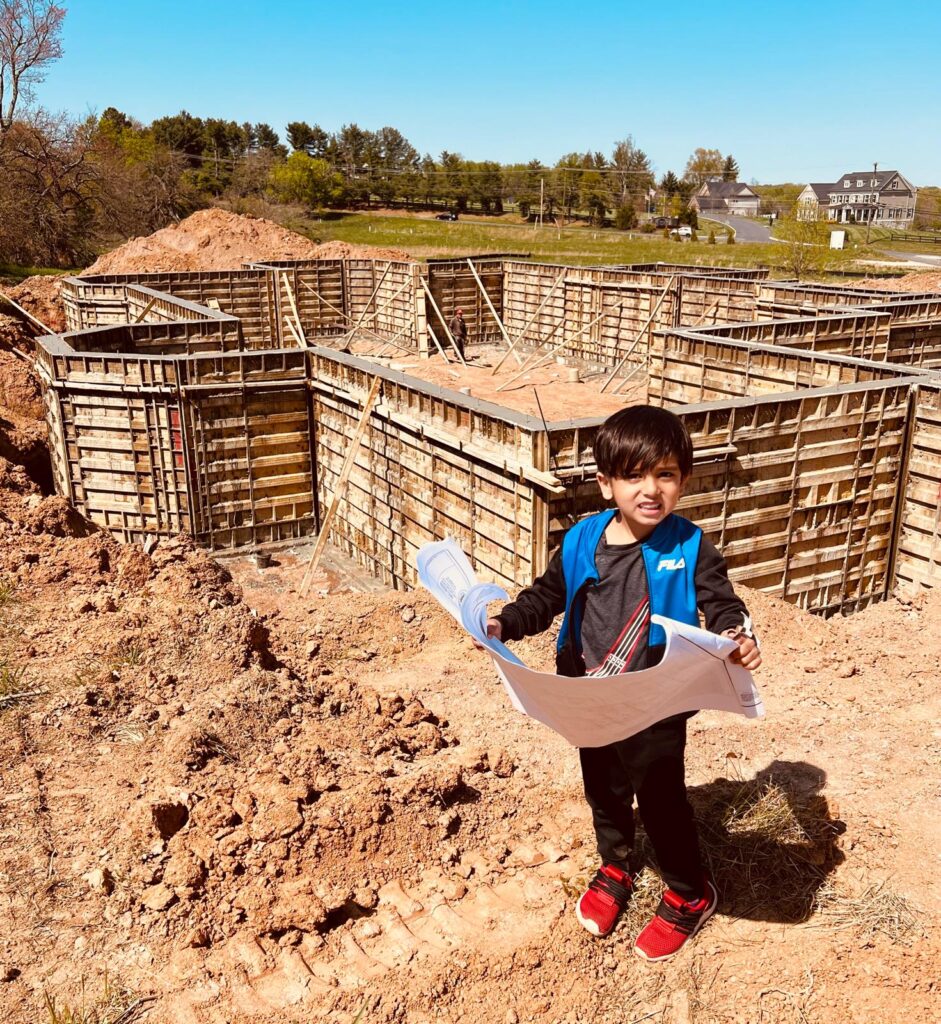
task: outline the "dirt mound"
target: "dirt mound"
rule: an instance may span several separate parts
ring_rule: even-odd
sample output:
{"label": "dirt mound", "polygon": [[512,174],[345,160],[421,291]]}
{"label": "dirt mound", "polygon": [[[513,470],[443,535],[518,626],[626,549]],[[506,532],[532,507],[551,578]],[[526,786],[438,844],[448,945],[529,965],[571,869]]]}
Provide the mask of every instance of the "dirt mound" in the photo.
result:
{"label": "dirt mound", "polygon": [[928,292],[941,294],[941,271],[918,271],[895,277],[866,279],[859,281],[857,287],[870,287],[885,290],[904,292]]}
{"label": "dirt mound", "polygon": [[250,217],[213,208],[199,211],[180,223],[160,230],[149,236],[136,238],[100,258],[83,272],[84,276],[95,274],[125,274],[141,272],[236,269],[246,262],[374,255],[379,252],[382,258],[408,259],[407,255],[396,250],[372,250],[368,247],[347,246],[343,243],[327,243],[323,247],[267,219]]}
{"label": "dirt mound", "polygon": [[356,245],[341,241],[330,241],[316,246],[314,257],[320,259],[353,259],[360,258],[397,261],[410,261],[412,258],[409,253],[399,249]]}
{"label": "dirt mound", "polygon": [[60,333],[66,329],[64,310],[60,297],[62,277],[57,275],[36,275],[27,278],[6,292],[10,297],[55,333]]}
{"label": "dirt mound", "polygon": [[[30,341],[20,322],[0,316],[0,457],[15,465],[23,467],[31,478],[46,491],[51,490],[51,469],[44,416],[44,408],[38,376],[30,364],[11,352],[2,348],[5,343],[21,351]],[[0,489],[0,508],[4,496]]]}

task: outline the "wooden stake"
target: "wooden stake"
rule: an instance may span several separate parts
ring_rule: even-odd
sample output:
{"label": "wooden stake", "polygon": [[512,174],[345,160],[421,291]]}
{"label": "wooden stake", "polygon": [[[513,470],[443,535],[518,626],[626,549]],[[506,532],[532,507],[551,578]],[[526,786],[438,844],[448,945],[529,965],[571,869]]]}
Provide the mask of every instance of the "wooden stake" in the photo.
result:
{"label": "wooden stake", "polygon": [[508,352],[513,352],[514,357],[519,365],[521,361],[518,354],[513,351],[513,344],[500,317],[499,317],[482,281],[477,272],[472,260],[468,258],[467,263],[481,291],[489,309],[503,336],[508,346]]}
{"label": "wooden stake", "polygon": [[52,335],[56,333],[44,323],[13,300],[5,293],[0,292],[0,299],[6,302],[13,307],[48,334]]}
{"label": "wooden stake", "polygon": [[431,303],[433,308],[444,328],[447,336],[451,344],[461,363],[466,366],[466,362],[457,345],[448,325],[440,311],[428,286],[424,279],[420,279],[427,297]]}
{"label": "wooden stake", "polygon": [[675,280],[675,275],[668,282],[643,326],[626,353],[619,361],[601,386],[600,391],[604,392],[623,365],[637,347],[653,320]]}
{"label": "wooden stake", "polygon": [[[305,348],[309,347],[302,326],[294,294],[286,271],[283,275],[283,282],[289,301],[296,325],[296,330],[292,329],[294,334],[298,341],[300,347]],[[290,321],[288,321],[289,328],[291,326]]]}
{"label": "wooden stake", "polygon": [[151,298],[144,308],[142,312],[137,316],[133,322],[135,324],[139,324],[145,318],[157,301],[157,296]]}
{"label": "wooden stake", "polygon": [[349,443],[349,449],[336,486],[332,502],[327,514],[323,521],[315,548],[300,586],[300,595],[305,596],[310,580],[318,565],[326,545],[332,523],[340,503],[345,493],[358,451],[368,423],[373,406],[379,394],[383,378],[376,376],[368,393],[358,425]]}
{"label": "wooden stake", "polygon": [[[528,320],[512,344],[510,350],[502,356],[491,372],[493,375],[497,372],[515,346],[523,340],[526,332],[535,320],[559,285],[564,281],[567,271],[563,270],[532,315]],[[558,324],[549,337],[558,329]]]}
{"label": "wooden stake", "polygon": [[573,342],[597,323],[608,315],[616,311],[620,312],[622,304],[606,309],[582,328],[569,339],[564,339],[545,353],[543,357],[528,367],[524,365],[515,375],[495,389],[497,393],[503,390],[525,373],[533,370],[541,366],[551,358],[554,353],[564,346]]}
{"label": "wooden stake", "polygon": [[450,369],[450,362],[447,357],[446,353],[436,336],[430,324],[426,324],[427,328],[438,350],[448,367],[448,371],[455,379],[459,379],[460,374]]}
{"label": "wooden stake", "polygon": [[360,315],[358,320],[349,333],[351,335],[359,329],[369,309],[391,268],[393,263],[389,262],[365,305]]}

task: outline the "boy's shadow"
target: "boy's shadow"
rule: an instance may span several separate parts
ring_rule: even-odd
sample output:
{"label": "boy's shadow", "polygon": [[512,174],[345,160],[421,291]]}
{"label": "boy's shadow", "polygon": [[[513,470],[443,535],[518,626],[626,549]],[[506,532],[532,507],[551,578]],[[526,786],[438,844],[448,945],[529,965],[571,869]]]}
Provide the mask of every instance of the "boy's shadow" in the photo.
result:
{"label": "boy's shadow", "polygon": [[821,794],[827,778],[822,769],[805,762],[774,761],[752,779],[718,778],[708,784],[689,788],[689,798],[696,816],[704,860],[713,875],[720,894],[719,910],[729,916],[779,923],[800,923],[811,917],[817,892],[828,876],[845,858],[835,842],[846,829],[846,824],[831,814],[827,799]]}

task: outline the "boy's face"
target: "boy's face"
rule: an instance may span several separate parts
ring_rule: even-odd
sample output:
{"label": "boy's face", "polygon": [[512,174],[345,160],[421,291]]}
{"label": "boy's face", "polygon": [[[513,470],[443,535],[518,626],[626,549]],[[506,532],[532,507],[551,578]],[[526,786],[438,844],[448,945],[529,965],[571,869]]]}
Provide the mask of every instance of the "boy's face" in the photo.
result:
{"label": "boy's face", "polygon": [[671,457],[663,460],[650,469],[632,471],[625,477],[607,477],[601,473],[596,474],[598,482],[605,499],[614,501],[620,513],[620,520],[635,540],[643,540],[673,511],[683,491],[684,481],[677,460]]}

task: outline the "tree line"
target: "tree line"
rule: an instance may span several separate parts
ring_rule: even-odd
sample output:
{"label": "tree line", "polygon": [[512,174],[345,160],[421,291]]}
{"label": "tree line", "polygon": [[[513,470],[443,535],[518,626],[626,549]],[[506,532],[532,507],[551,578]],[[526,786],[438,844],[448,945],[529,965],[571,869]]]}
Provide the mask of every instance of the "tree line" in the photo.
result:
{"label": "tree line", "polygon": [[628,134],[609,151],[567,152],[550,165],[537,160],[515,164],[470,160],[459,153],[423,154],[394,126],[368,130],[352,122],[333,132],[302,120],[287,124],[283,141],[272,125],[194,116],[185,110],[144,124],[114,106],[83,119],[51,114],[33,104],[33,89],[62,51],[60,36],[66,9],[46,0],[0,0],[0,263],[76,266],[87,262],[103,246],[119,238],[149,233],[208,205],[220,203],[245,212],[266,212],[266,204],[293,204],[308,210],[397,206],[499,214],[511,208],[524,217],[559,223],[581,216],[600,226],[633,227],[645,211],[691,220],[687,201],[701,182],[714,175],[733,181],[739,172],[735,159],[714,149],[695,149],[680,177],[670,170],[657,181],[650,158]]}

